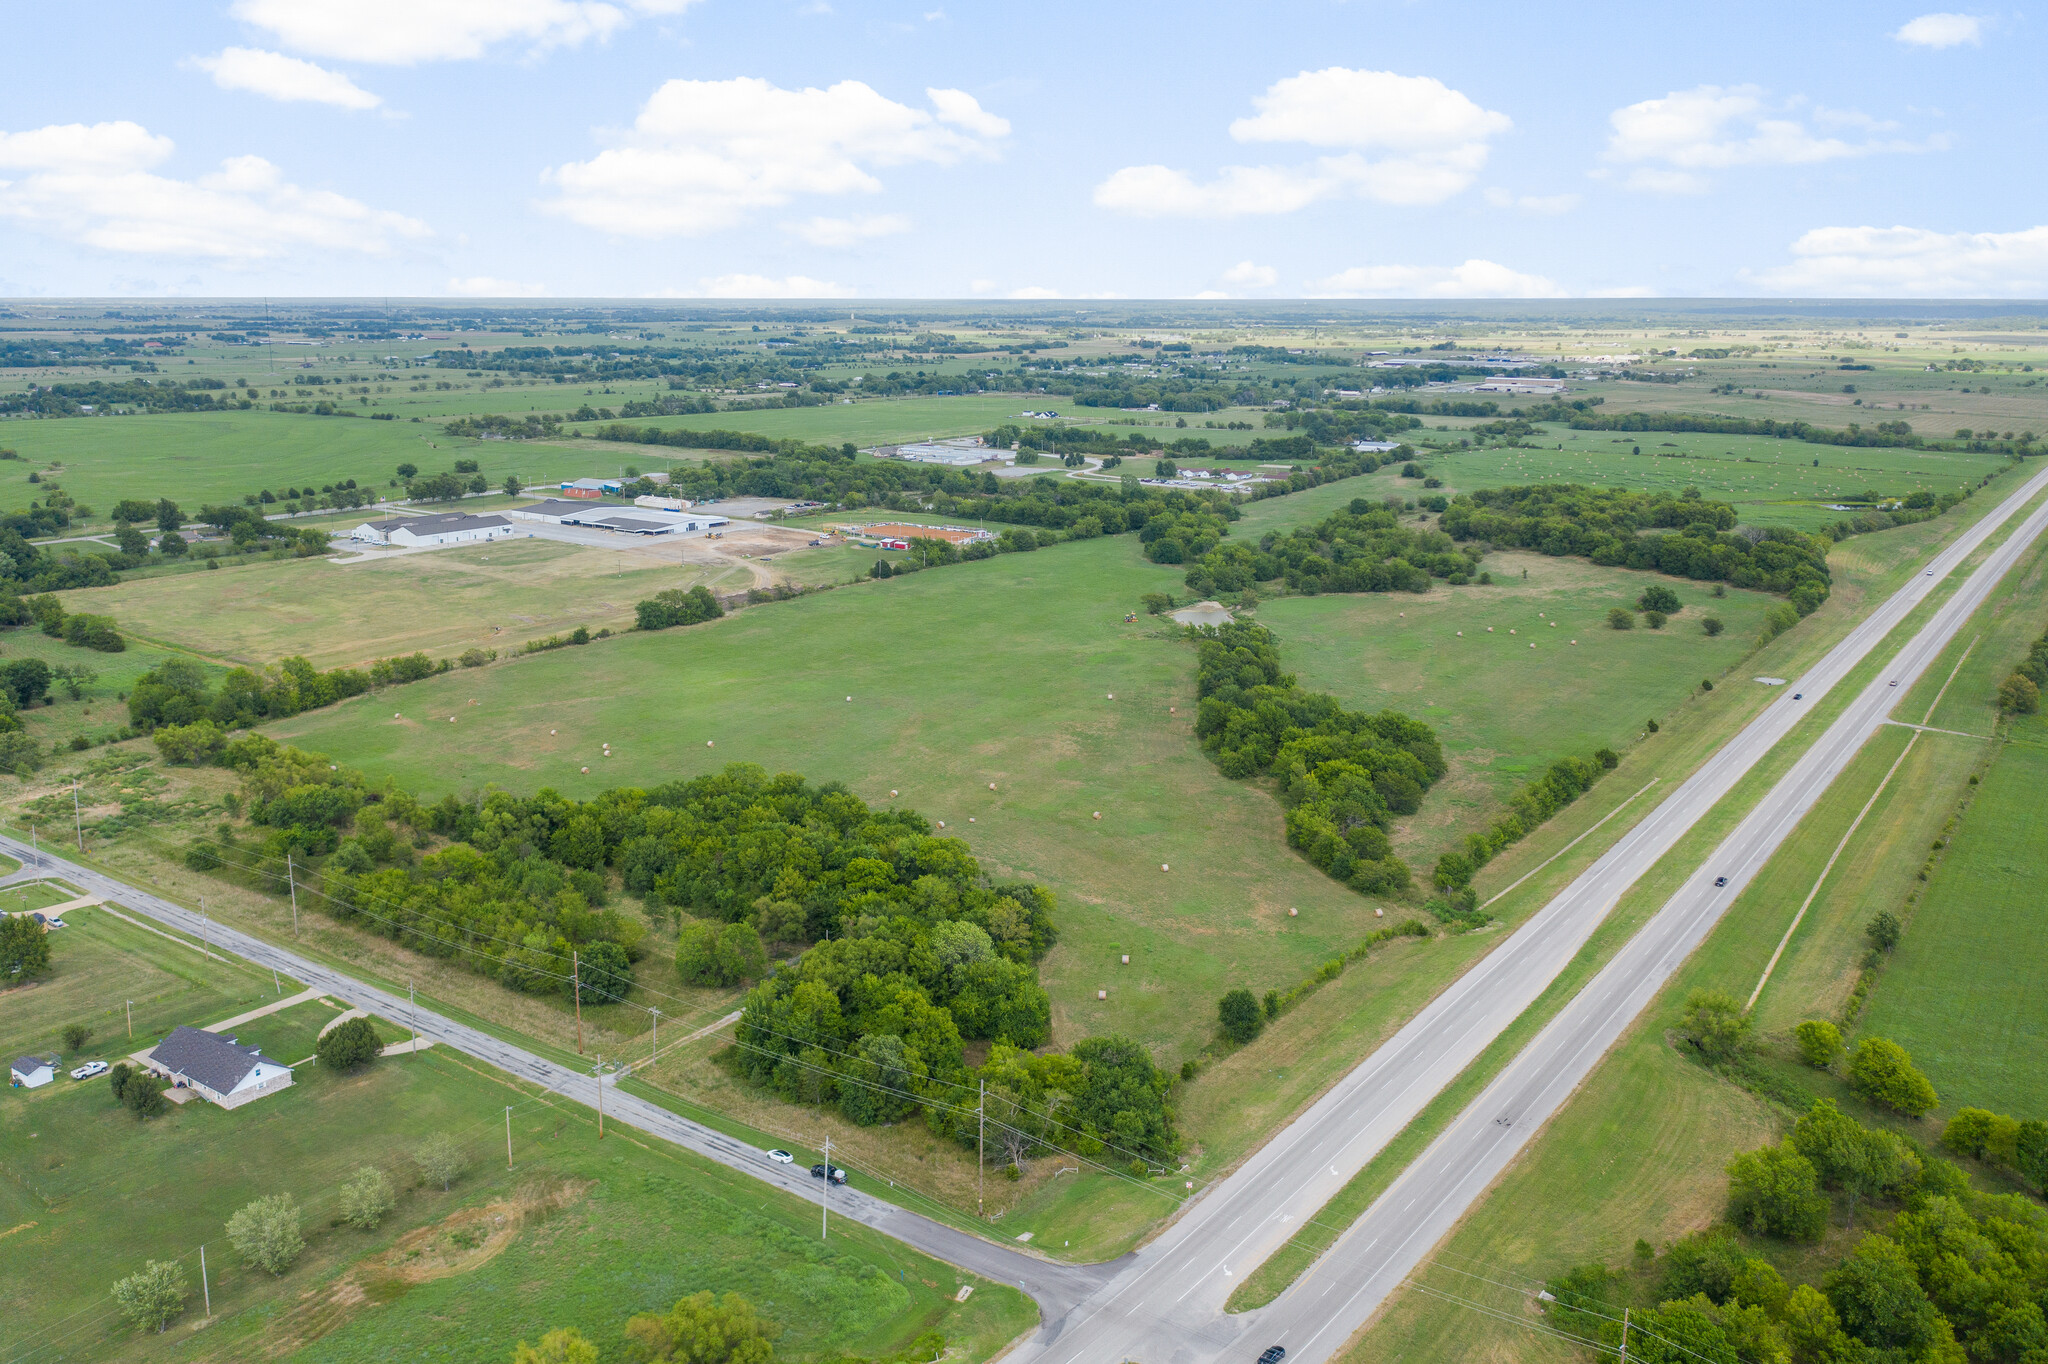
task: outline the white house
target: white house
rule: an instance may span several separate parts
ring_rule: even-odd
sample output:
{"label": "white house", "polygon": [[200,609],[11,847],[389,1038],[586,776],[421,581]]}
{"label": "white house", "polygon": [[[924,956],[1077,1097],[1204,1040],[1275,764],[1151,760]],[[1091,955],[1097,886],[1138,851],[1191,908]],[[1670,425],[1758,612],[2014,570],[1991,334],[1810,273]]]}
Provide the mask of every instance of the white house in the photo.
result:
{"label": "white house", "polygon": [[16,1058],[11,1064],[10,1077],[12,1085],[24,1088],[37,1088],[51,1083],[55,1075],[56,1059],[48,1057],[24,1056]]}
{"label": "white house", "polygon": [[148,1067],[173,1083],[192,1089],[210,1101],[230,1109],[293,1084],[292,1067],[262,1056],[258,1048],[238,1046],[232,1038],[181,1025],[147,1054]]}
{"label": "white house", "polygon": [[402,547],[432,546],[507,538],[514,534],[514,526],[503,516],[445,513],[434,515],[392,518],[361,524],[351,534],[352,539],[375,544]]}

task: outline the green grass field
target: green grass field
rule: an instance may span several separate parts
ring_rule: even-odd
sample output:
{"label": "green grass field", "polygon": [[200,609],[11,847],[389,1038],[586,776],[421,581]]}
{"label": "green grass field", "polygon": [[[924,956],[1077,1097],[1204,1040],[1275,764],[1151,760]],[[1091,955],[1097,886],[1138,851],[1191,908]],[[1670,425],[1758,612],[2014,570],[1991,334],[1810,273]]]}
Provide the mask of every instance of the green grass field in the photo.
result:
{"label": "green grass field", "polygon": [[[782,1356],[888,1352],[928,1328],[943,1331],[968,1359],[985,1358],[1032,1320],[1031,1305],[1013,1290],[983,1282],[964,1306],[951,1301],[959,1274],[851,1224],[819,1243],[813,1206],[683,1152],[618,1129],[600,1145],[592,1117],[455,1054],[436,1049],[347,1076],[302,1067],[290,1089],[231,1112],[195,1101],[145,1124],[113,1105],[103,1082],[60,1083],[1,1105],[0,1290],[12,1347],[55,1346],[64,1357],[269,1359],[291,1354],[322,1361],[508,1358],[516,1341],[574,1324],[616,1359],[626,1318],[697,1290],[742,1291],[785,1327]],[[291,1192],[305,1210],[306,1253],[282,1279],[243,1267],[222,1235],[223,1220],[251,1197]],[[148,1258],[182,1258],[195,1294],[167,1337],[138,1336],[112,1311],[107,1286]],[[386,1168],[400,1191],[399,1208],[375,1233],[331,1224],[336,1186],[364,1162]],[[453,1133],[471,1162],[451,1193],[416,1185],[407,1151],[432,1132]],[[214,1316],[202,1335],[196,1248],[206,1243]],[[504,1122],[510,1104],[515,1168],[505,1168]]]}
{"label": "green grass field", "polygon": [[[1595,567],[1581,560],[1499,551],[1485,561],[1498,586],[1438,587],[1426,595],[1376,594],[1291,597],[1262,604],[1255,617],[1280,637],[1284,658],[1306,688],[1330,691],[1352,708],[1372,712],[1391,707],[1424,720],[1438,731],[1451,762],[1450,772],[1401,829],[1400,850],[1412,860],[1437,853],[1494,817],[1507,797],[1561,756],[1587,756],[1600,747],[1622,749],[1710,679],[1718,686],[1756,685],[1727,671],[1750,651],[1772,597],[1736,589],[1717,600],[1699,583]],[[1655,580],[1675,588],[1686,607],[1662,630],[1613,631],[1606,619],[1610,607],[1633,607],[1642,589]],[[1727,626],[1719,637],[1707,637],[1698,622],[1711,613]]]}
{"label": "green grass field", "polygon": [[1933,1080],[1947,1107],[1971,1105],[2029,1118],[2048,1114],[2048,1075],[2040,1061],[2048,1051],[2048,1002],[2041,997],[2037,967],[2048,947],[2048,805],[2048,726],[2037,715],[2018,721],[1955,835],[1953,848],[1935,874],[1904,938],[1872,998],[1861,1031],[1901,1042]]}
{"label": "green grass field", "polygon": [[[0,659],[39,658],[54,668],[59,665],[84,666],[97,674],[95,680],[81,684],[81,695],[74,699],[63,682],[53,682],[48,691],[47,703],[19,712],[25,731],[45,744],[62,743],[81,733],[97,741],[127,726],[129,718],[121,698],[140,677],[174,654],[190,657],[188,650],[162,647],[128,635],[126,650],[109,654],[77,647],[46,635],[32,625],[0,632]],[[106,590],[162,594],[179,590],[168,585],[153,588],[139,585]],[[78,605],[74,594],[71,610],[96,611],[100,608]],[[214,579],[245,570],[237,569],[211,574]],[[218,670],[202,660],[209,674]],[[192,587],[205,585],[193,578]]]}

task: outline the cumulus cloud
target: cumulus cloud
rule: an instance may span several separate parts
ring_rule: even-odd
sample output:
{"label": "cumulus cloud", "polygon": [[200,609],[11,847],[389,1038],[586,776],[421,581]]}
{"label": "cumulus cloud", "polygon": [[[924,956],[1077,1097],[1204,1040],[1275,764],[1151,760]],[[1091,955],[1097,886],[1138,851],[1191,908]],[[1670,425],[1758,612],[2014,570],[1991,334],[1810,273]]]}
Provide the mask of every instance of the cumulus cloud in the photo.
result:
{"label": "cumulus cloud", "polygon": [[1007,297],[1018,300],[1030,300],[1053,299],[1062,297],[1060,291],[1044,286],[1026,286],[1010,290]]}
{"label": "cumulus cloud", "polygon": [[1892,35],[1899,42],[1938,50],[1964,44],[1977,45],[1981,43],[1983,21],[1978,17],[1954,12],[1935,12],[1916,17],[1903,25]]}
{"label": "cumulus cloud", "polygon": [[234,0],[234,17],[270,32],[282,45],[320,56],[373,63],[407,65],[424,61],[474,59],[500,43],[517,43],[536,49],[578,45],[593,39],[602,41],[629,24],[636,15],[675,14],[685,9],[692,0],[623,0],[619,5],[598,0]]}
{"label": "cumulus cloud", "polygon": [[1008,124],[985,113],[964,91],[933,91],[948,98],[937,114],[890,100],[862,82],[847,80],[827,88],[783,89],[759,78],[745,77],[722,81],[671,80],[658,89],[616,143],[588,161],[568,163],[545,173],[558,195],[543,206],[573,221],[620,235],[651,237],[700,234],[735,225],[760,210],[782,206],[798,196],[866,194],[882,189],[874,169],[914,162],[949,165],[968,157],[993,155],[989,140],[958,128],[979,118],[982,127]]}
{"label": "cumulus cloud", "polygon": [[1226,217],[1287,213],[1332,196],[1356,196],[1399,205],[1439,204],[1468,187],[1487,162],[1489,139],[1508,130],[1512,121],[1432,78],[1334,67],[1284,78],[1254,99],[1255,114],[1232,121],[1229,134],[1239,143],[1295,143],[1329,150],[1327,154],[1297,165],[1224,166],[1209,180],[1160,164],[1125,167],[1109,175],[1093,192],[1098,206],[1133,215]]}
{"label": "cumulus cloud", "polygon": [[758,274],[734,273],[700,279],[696,293],[679,296],[715,298],[770,299],[846,298],[855,296],[856,291],[850,287],[801,275],[793,275],[777,278]]}
{"label": "cumulus cloud", "polygon": [[260,49],[230,46],[215,56],[194,58],[190,64],[208,73],[221,89],[246,91],[284,102],[317,102],[355,110],[373,109],[382,103],[380,97],[355,85],[348,77],[303,60]]}
{"label": "cumulus cloud", "polygon": [[114,252],[245,262],[273,258],[301,249],[388,255],[403,243],[432,236],[425,224],[399,213],[372,208],[333,192],[304,189],[287,181],[278,167],[257,155],[227,158],[216,172],[189,181],[162,176],[151,170],[172,154],[174,144],[130,121],[54,126],[18,133],[0,132],[0,171],[27,171],[20,179],[0,182],[0,216],[55,237]]}
{"label": "cumulus cloud", "polygon": [[[1698,192],[1708,187],[1707,171],[1758,165],[1805,165],[1875,154],[1936,150],[1947,144],[1939,137],[1920,142],[1895,139],[1850,140],[1817,133],[1789,113],[1789,105],[1772,106],[1758,87],[1704,85],[1616,109],[1610,116],[1612,131],[1605,155],[1610,162],[1633,167],[1628,182],[1633,188],[1665,193]],[[1822,111],[1818,120],[1832,126],[1860,126],[1870,131],[1889,127],[1848,111]]]}
{"label": "cumulus cloud", "polygon": [[546,296],[548,290],[542,284],[513,281],[487,276],[474,276],[463,278],[449,278],[444,291],[450,295],[475,298],[529,298]]}
{"label": "cumulus cloud", "polygon": [[912,226],[911,219],[903,213],[846,217],[818,216],[790,226],[790,231],[813,245],[831,248],[847,247],[878,237],[908,232]]}
{"label": "cumulus cloud", "polygon": [[2048,292],[2048,225],[2008,232],[1943,232],[1911,227],[1838,226],[1813,229],[1791,244],[1791,264],[1747,275],[1771,292],[1827,296],[2036,297]]}
{"label": "cumulus cloud", "polygon": [[1469,259],[1453,267],[1393,265],[1354,267],[1317,282],[1317,296],[1379,298],[1549,298],[1565,296],[1565,291],[1547,277],[1519,272],[1489,260]]}
{"label": "cumulus cloud", "polygon": [[960,127],[977,136],[994,139],[1007,136],[1012,128],[1008,120],[982,109],[972,95],[957,89],[928,88],[926,92],[940,121]]}

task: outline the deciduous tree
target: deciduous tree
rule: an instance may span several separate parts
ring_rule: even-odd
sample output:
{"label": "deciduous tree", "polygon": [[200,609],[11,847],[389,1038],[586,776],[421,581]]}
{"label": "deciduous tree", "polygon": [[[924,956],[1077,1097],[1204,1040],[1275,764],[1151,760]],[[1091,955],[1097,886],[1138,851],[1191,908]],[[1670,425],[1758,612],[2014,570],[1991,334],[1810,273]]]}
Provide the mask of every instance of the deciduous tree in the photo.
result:
{"label": "deciduous tree", "polygon": [[149,1260],[142,1271],[118,1280],[112,1288],[112,1295],[123,1314],[140,1329],[162,1333],[169,1320],[180,1313],[190,1292],[183,1268],[177,1262]]}
{"label": "deciduous tree", "polygon": [[281,1193],[255,1199],[235,1213],[226,1224],[228,1238],[248,1264],[276,1275],[283,1274],[303,1250],[305,1245],[301,1230],[301,1212],[290,1193]]}

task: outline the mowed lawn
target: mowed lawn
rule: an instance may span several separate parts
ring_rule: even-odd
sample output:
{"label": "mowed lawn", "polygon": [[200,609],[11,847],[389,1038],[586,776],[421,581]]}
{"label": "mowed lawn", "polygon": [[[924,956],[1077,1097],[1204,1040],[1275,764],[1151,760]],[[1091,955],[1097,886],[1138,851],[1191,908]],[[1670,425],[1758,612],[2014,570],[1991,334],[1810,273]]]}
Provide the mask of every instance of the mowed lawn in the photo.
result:
{"label": "mowed lawn", "polygon": [[1934,1082],[1946,1108],[1976,1106],[2024,1117],[2048,1117],[2048,1000],[2041,991],[2040,968],[2048,953],[2048,727],[2037,715],[2019,721],[1954,834],[1953,846],[1936,872],[1873,996],[1860,1031],[1902,1043]]}
{"label": "mowed lawn", "polygon": [[[635,601],[665,589],[709,582],[723,592],[752,582],[745,570],[719,565],[678,563],[679,545],[634,542],[616,549],[578,546],[540,539],[517,539],[346,564],[319,558],[250,564],[209,572],[62,593],[67,610],[111,615],[124,630],[258,669],[299,653],[321,668],[364,665],[368,660],[424,650],[439,658],[477,646],[509,653],[529,639],[585,627],[624,629],[632,624]],[[96,660],[104,656],[69,649],[71,655]]]}
{"label": "mowed lawn", "polygon": [[[1718,685],[1755,685],[1748,677],[1723,675],[1751,649],[1773,596],[1732,589],[1716,600],[1707,584],[1591,565],[1583,560],[1498,551],[1484,562],[1496,585],[1452,587],[1437,582],[1427,594],[1341,594],[1277,599],[1259,606],[1255,618],[1280,637],[1283,659],[1304,687],[1331,692],[1355,710],[1399,710],[1430,723],[1444,743],[1451,770],[1399,832],[1399,849],[1422,871],[1444,847],[1492,818],[1512,792],[1561,756],[1588,756],[1601,747],[1623,748],[1708,680]],[[1662,630],[1612,630],[1606,615],[1615,606],[1633,608],[1641,591],[1654,582],[1673,588],[1685,606]],[[1699,624],[1709,614],[1723,621],[1724,633],[1710,638]]]}
{"label": "mowed lawn", "polygon": [[[345,1076],[305,1066],[291,1088],[231,1112],[194,1101],[145,1124],[115,1105],[104,1080],[7,1095],[1,1107],[0,1294],[11,1348],[52,1347],[61,1357],[256,1360],[295,1354],[320,1361],[509,1359],[516,1341],[573,1324],[618,1358],[626,1318],[699,1290],[743,1291],[784,1327],[787,1356],[887,1353],[936,1328],[970,1359],[982,1359],[1031,1321],[1031,1307],[1016,1291],[983,1282],[964,1306],[951,1302],[961,1275],[862,1228],[843,1226],[821,1244],[812,1205],[673,1148],[616,1130],[600,1144],[592,1115],[438,1048]],[[304,1210],[305,1255],[281,1278],[243,1266],[222,1232],[226,1219],[251,1198],[289,1192]],[[105,1296],[112,1282],[151,1258],[183,1260],[194,1294],[165,1337],[134,1333]],[[385,1169],[399,1192],[398,1209],[373,1233],[335,1224],[337,1186],[365,1163]],[[452,1134],[470,1163],[450,1192],[419,1183],[408,1153],[435,1132]],[[197,1248],[204,1242],[215,1318],[202,1335]],[[506,1168],[506,1107],[510,1105],[514,1167]]]}

